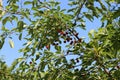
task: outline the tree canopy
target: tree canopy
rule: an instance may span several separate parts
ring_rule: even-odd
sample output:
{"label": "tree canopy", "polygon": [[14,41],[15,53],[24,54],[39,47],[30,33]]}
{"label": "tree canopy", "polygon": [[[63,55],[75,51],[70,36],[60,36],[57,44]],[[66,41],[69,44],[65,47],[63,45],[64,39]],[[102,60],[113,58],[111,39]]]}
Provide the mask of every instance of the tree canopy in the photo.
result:
{"label": "tree canopy", "polygon": [[[0,18],[1,22],[0,37],[0,48],[1,50],[5,42],[5,39],[9,39],[10,48],[14,48],[14,42],[13,35],[17,36],[20,41],[24,41],[22,48],[18,50],[23,56],[15,60],[9,68],[5,61],[1,59],[0,62],[0,79],[3,80],[119,80],[120,78],[120,0],[69,0],[69,4],[65,4],[71,8],[67,9],[60,7],[61,2],[54,0],[6,0],[5,5],[0,4]],[[92,30],[88,33],[89,41],[84,41],[86,40],[78,35],[83,33],[76,31],[76,28],[87,30],[88,26],[86,26],[86,20],[93,22],[95,18],[99,19],[101,23],[97,30]],[[68,60],[66,57],[71,55],[74,57]],[[11,24],[14,25],[8,28],[7,24]]]}

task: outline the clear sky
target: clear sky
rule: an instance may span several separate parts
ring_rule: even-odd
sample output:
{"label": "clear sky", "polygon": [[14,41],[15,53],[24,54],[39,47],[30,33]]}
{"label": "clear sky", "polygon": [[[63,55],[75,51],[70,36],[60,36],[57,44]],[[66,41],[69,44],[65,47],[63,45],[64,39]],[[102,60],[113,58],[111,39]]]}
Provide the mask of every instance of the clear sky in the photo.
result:
{"label": "clear sky", "polygon": [[[21,54],[23,53],[19,53],[18,51],[21,47],[22,49],[22,44],[24,43],[24,39],[23,41],[19,41],[17,36],[13,35],[13,37],[12,35],[15,47],[13,48],[10,47],[9,42],[8,43],[9,38],[8,37],[5,41],[5,43],[3,47],[0,51],[0,56],[4,55],[3,56],[3,57],[7,64],[10,66],[13,61],[17,58],[23,55]],[[100,27],[101,24],[100,23],[99,19],[94,18],[96,19],[92,22],[91,22],[87,20],[86,21],[86,30],[83,30],[79,28],[75,28],[77,29],[77,32],[79,32],[79,37],[85,37],[85,40],[88,41],[88,35],[87,35],[90,30],[93,29],[98,29],[96,28]],[[61,6],[60,4],[61,8],[65,8],[68,9],[72,7],[67,6],[68,0],[64,0],[62,1],[61,2]],[[8,23],[6,26],[10,28],[10,27],[14,26],[12,24]],[[74,56],[68,56],[68,58],[72,58]],[[0,25],[1,27],[1,23]],[[4,4],[5,6],[5,3]]]}

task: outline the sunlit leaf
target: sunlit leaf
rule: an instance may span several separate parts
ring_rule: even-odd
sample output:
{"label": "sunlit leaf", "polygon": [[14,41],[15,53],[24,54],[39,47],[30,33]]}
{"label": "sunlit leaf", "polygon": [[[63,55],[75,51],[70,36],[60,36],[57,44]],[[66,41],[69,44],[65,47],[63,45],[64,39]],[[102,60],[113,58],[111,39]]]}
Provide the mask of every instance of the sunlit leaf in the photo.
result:
{"label": "sunlit leaf", "polygon": [[9,39],[9,43],[11,48],[14,48],[14,43],[12,39]]}

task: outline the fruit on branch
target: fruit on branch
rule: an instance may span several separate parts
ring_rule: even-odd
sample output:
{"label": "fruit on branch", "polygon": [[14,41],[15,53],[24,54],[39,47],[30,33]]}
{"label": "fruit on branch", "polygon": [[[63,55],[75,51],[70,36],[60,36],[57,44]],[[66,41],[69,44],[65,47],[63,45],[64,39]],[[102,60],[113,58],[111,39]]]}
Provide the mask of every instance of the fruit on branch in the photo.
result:
{"label": "fruit on branch", "polygon": [[32,64],[32,62],[29,62],[29,64]]}
{"label": "fruit on branch", "polygon": [[46,48],[49,49],[50,49],[50,45],[46,45]]}
{"label": "fruit on branch", "polygon": [[70,44],[71,46],[73,43],[73,41],[71,41]]}
{"label": "fruit on branch", "polygon": [[66,41],[63,42],[66,43]]}
{"label": "fruit on branch", "polygon": [[77,58],[76,57],[76,62],[79,63],[79,59]]}

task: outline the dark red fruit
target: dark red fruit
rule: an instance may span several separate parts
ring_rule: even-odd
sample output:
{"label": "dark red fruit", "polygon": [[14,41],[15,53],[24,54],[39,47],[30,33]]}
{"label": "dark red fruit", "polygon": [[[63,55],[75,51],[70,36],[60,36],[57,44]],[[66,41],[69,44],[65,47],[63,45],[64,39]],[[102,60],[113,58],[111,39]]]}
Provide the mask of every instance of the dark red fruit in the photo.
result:
{"label": "dark red fruit", "polygon": [[47,45],[46,48],[49,49],[50,47],[50,45]]}
{"label": "dark red fruit", "polygon": [[69,51],[67,51],[67,56],[69,53]]}
{"label": "dark red fruit", "polygon": [[68,34],[68,32],[65,33]]}
{"label": "dark red fruit", "polygon": [[66,41],[63,42],[66,43]]}
{"label": "dark red fruit", "polygon": [[71,41],[70,44],[71,46],[73,43],[73,41]]}
{"label": "dark red fruit", "polygon": [[32,64],[32,62],[29,62],[29,64]]}
{"label": "dark red fruit", "polygon": [[58,43],[55,44],[58,45]]}
{"label": "dark red fruit", "polygon": [[120,69],[120,66],[118,64],[117,68]]}
{"label": "dark red fruit", "polygon": [[76,57],[76,62],[79,63],[79,59],[77,58]]}
{"label": "dark red fruit", "polygon": [[63,35],[64,33],[65,32],[61,31],[60,34]]}
{"label": "dark red fruit", "polygon": [[72,40],[72,38],[69,39]]}
{"label": "dark red fruit", "polygon": [[54,42],[53,45],[56,45]]}
{"label": "dark red fruit", "polygon": [[67,40],[68,43],[70,40],[70,38],[65,39]]}
{"label": "dark red fruit", "polygon": [[66,34],[63,34],[63,36],[66,36]]}

